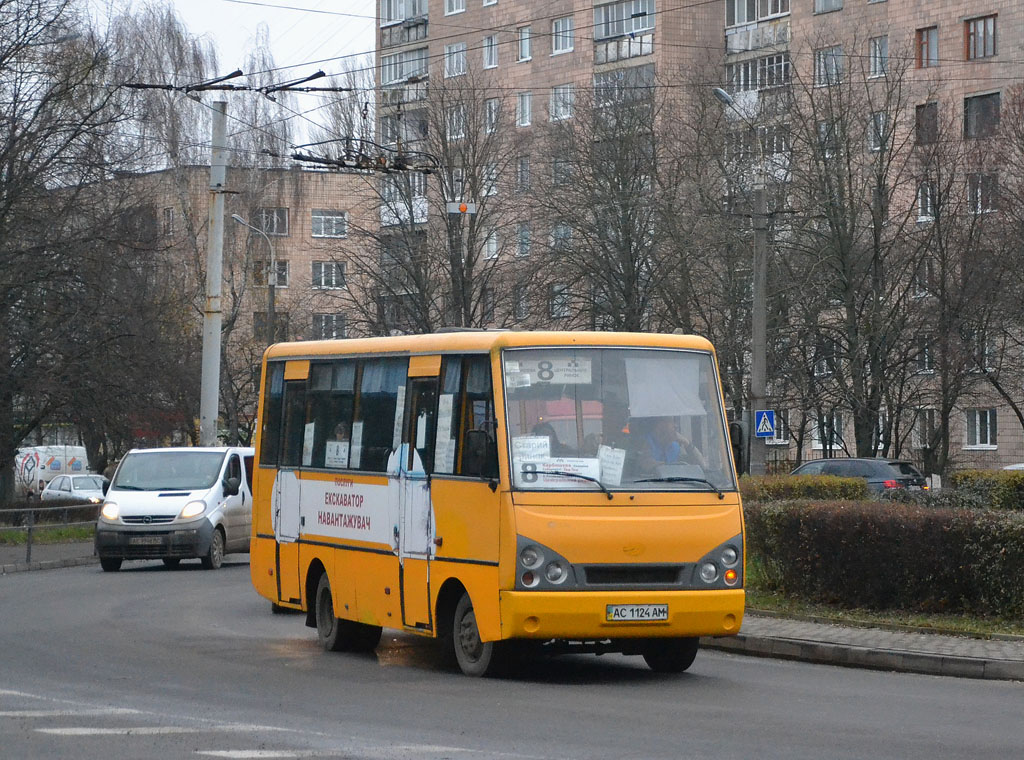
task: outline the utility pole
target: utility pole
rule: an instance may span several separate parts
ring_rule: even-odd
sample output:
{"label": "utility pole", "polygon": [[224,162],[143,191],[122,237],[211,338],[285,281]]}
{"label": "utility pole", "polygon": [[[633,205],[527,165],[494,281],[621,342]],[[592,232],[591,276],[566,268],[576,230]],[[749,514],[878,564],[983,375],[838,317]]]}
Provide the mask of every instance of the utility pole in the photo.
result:
{"label": "utility pole", "polygon": [[212,126],[208,236],[206,297],[205,301],[201,377],[200,420],[200,445],[213,446],[217,444],[217,429],[219,414],[219,383],[220,379],[222,315],[221,296],[223,261],[224,206],[227,149],[226,140],[226,101],[215,101],[212,105]]}
{"label": "utility pole", "polygon": [[[748,427],[750,444],[749,469],[751,475],[763,475],[766,471],[767,448],[765,438],[756,434],[756,411],[764,409],[766,401],[766,362],[767,346],[766,323],[767,254],[768,221],[764,158],[761,154],[760,185],[753,193],[753,236],[752,323],[751,367],[751,386],[750,403],[752,418]],[[755,132],[755,140],[759,137]]]}

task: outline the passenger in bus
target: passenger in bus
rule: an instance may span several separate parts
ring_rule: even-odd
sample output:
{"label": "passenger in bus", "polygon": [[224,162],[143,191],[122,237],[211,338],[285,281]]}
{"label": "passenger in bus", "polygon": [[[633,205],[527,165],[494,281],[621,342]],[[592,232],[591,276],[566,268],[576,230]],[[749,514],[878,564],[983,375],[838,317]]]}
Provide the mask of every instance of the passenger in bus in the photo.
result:
{"label": "passenger in bus", "polygon": [[344,421],[337,424],[334,429],[334,441],[349,442],[351,433],[350,424]]}
{"label": "passenger in bus", "polygon": [[660,465],[671,464],[692,464],[703,468],[707,466],[704,457],[694,444],[677,431],[673,417],[657,417],[652,420],[649,431],[644,437],[639,462],[641,469],[647,472],[655,472]]}
{"label": "passenger in bus", "polygon": [[534,436],[544,436],[548,437],[550,445],[550,457],[571,457],[576,455],[575,451],[569,447],[561,443],[553,426],[548,422],[538,422],[532,429],[531,434]]}

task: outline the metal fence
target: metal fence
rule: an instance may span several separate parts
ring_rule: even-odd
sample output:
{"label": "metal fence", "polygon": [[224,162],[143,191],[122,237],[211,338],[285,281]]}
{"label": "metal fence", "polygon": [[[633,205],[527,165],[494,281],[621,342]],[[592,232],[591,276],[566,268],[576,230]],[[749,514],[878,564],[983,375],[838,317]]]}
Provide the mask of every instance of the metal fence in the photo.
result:
{"label": "metal fence", "polygon": [[99,506],[92,504],[72,504],[53,506],[33,506],[21,508],[5,507],[0,510],[0,534],[12,531],[26,531],[26,563],[32,562],[33,543],[38,532],[62,528],[95,526],[98,515]]}

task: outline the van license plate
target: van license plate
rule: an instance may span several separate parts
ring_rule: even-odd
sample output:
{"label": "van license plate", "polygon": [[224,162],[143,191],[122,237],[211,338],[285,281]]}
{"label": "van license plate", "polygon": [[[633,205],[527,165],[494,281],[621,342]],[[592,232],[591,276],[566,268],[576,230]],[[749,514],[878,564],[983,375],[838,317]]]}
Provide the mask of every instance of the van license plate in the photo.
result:
{"label": "van license plate", "polygon": [[668,604],[643,604],[641,605],[606,605],[606,621],[610,622],[645,621],[668,621]]}
{"label": "van license plate", "polygon": [[163,536],[134,536],[129,538],[129,543],[135,545],[159,545],[163,543]]}

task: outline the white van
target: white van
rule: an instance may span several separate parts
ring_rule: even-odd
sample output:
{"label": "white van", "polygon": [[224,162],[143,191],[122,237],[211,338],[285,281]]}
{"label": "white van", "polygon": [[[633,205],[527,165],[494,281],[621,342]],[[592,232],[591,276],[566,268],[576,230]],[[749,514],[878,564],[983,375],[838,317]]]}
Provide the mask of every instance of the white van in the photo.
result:
{"label": "white van", "polygon": [[161,559],[169,567],[177,566],[181,559],[199,558],[206,569],[215,569],[221,566],[225,552],[249,552],[251,526],[253,449],[244,447],[132,449],[122,459],[113,476],[97,521],[94,545],[104,571],[118,571],[125,559]]}

